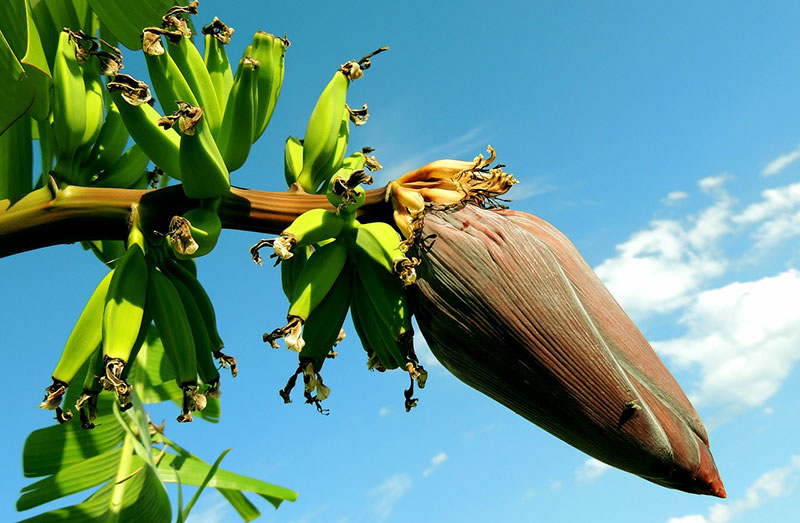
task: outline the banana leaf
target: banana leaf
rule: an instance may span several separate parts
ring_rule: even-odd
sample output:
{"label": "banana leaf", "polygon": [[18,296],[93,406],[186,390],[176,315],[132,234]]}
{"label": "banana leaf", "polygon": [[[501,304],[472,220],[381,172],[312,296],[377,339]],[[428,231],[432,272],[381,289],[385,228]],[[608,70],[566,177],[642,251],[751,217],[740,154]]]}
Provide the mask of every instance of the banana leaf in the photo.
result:
{"label": "banana leaf", "polygon": [[[141,49],[141,38],[142,30],[146,27],[159,26],[163,15],[173,4],[173,0],[150,0],[146,2],[132,2],[128,0],[87,0],[90,6],[107,30],[112,33],[121,44],[131,50]],[[187,2],[176,2],[184,4]]]}

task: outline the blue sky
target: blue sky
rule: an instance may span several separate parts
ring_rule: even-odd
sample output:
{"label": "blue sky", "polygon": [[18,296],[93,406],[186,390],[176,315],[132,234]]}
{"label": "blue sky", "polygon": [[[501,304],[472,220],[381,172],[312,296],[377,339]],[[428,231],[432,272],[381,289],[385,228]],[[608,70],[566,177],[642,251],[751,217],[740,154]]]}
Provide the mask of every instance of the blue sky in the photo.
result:
{"label": "blue sky", "polygon": [[[675,2],[662,7],[636,2],[499,3],[489,9],[485,2],[326,3],[272,2],[233,3],[201,0],[200,24],[216,15],[237,29],[228,54],[238,58],[254,31],[286,32],[291,42],[283,93],[271,124],[233,184],[282,191],[283,140],[301,134],[317,96],[339,64],[387,44],[392,46],[350,90],[350,105],[370,104],[370,121],[351,133],[352,150],[371,145],[385,168],[377,175],[380,184],[428,161],[448,157],[470,159],[491,144],[520,183],[510,194],[514,208],[548,219],[573,241],[651,342],[694,403],[709,429],[712,449],[729,496],[726,501],[671,491],[599,464],[456,380],[421,347],[432,375],[413,413],[402,412],[406,375],[369,373],[352,328],[337,357],[322,372],[332,391],[327,418],[298,402],[285,406],[276,393],[295,368],[295,355],[263,346],[260,334],[281,325],[286,313],[277,270],[251,263],[247,250],[261,235],[226,230],[215,252],[198,262],[201,278],[216,303],[222,335],[241,364],[240,376],[223,382],[223,420],[217,425],[168,423],[167,434],[210,461],[231,446],[223,467],[293,488],[300,498],[275,511],[262,502],[263,521],[594,521],[695,523],[739,521],[790,521],[800,510],[800,373],[800,260],[796,246],[800,226],[800,34],[796,29],[800,6],[792,2]],[[0,260],[5,305],[0,321],[7,364],[2,493],[0,512],[14,520],[13,503],[22,485],[20,454],[25,435],[51,420],[36,407],[70,329],[104,268],[75,245],[55,247]],[[194,521],[217,522],[234,517],[219,495],[207,494],[195,510]],[[126,71],[144,78],[141,61],[126,53]],[[174,419],[174,407],[153,408],[153,420]]]}

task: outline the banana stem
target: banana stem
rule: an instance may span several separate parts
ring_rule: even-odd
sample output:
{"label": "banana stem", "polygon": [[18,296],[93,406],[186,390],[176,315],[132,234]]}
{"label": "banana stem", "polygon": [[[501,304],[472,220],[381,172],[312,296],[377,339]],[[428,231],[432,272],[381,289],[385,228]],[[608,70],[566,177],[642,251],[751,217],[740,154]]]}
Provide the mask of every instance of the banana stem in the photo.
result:
{"label": "banana stem", "polygon": [[[126,239],[132,211],[137,206],[144,226],[148,231],[167,233],[171,217],[182,214],[198,204],[186,197],[179,185],[152,190],[140,190],[86,187],[68,185],[60,188],[52,177],[47,185],[15,201],[0,200],[0,258],[53,245],[95,240]],[[273,234],[279,234],[300,214],[314,208],[332,208],[324,195],[313,195],[295,191],[271,192],[232,187],[231,192],[222,198],[219,213],[224,228]],[[391,221],[391,205],[384,201],[385,187],[367,191],[365,204],[359,210],[359,219],[363,221]]]}

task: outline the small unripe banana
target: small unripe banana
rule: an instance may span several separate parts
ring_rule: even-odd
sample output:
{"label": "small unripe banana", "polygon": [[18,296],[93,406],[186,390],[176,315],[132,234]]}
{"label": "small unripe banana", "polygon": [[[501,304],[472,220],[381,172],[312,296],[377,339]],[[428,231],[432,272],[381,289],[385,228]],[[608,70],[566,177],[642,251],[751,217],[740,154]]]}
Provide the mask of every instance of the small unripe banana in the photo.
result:
{"label": "small unripe banana", "polygon": [[236,78],[226,102],[222,123],[217,140],[218,147],[229,172],[235,171],[243,165],[249,154],[252,142],[253,129],[255,124],[256,94],[256,81],[259,68],[259,61],[246,56],[240,62]]}

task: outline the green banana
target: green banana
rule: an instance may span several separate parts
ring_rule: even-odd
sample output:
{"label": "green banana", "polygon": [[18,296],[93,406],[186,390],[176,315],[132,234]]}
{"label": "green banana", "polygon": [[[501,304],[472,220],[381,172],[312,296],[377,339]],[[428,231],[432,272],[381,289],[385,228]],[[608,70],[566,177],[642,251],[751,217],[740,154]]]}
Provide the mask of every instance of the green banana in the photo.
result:
{"label": "green banana", "polygon": [[[198,103],[193,103],[202,107],[209,127],[213,135],[217,136],[222,120],[222,103],[218,100],[212,80],[206,67],[203,58],[189,36],[183,35],[173,44],[173,40],[169,40],[169,55],[174,61]],[[191,101],[185,98],[176,98],[183,101]]]}
{"label": "green banana", "polygon": [[181,138],[179,155],[183,189],[187,197],[195,199],[206,199],[220,197],[230,191],[230,181],[229,174],[214,138],[204,118],[202,109],[192,105],[182,104],[177,114],[181,120],[185,119],[187,123],[181,123]]}
{"label": "green banana", "polygon": [[62,175],[71,175],[73,158],[83,139],[86,128],[86,90],[82,70],[76,55],[78,45],[71,31],[64,29],[59,35],[58,44],[54,60],[53,73],[53,128],[58,151],[58,158],[57,167]]}
{"label": "green banana", "polygon": [[305,345],[299,354],[300,360],[309,359],[313,361],[314,372],[319,373],[326,358],[331,357],[331,349],[342,340],[342,326],[348,313],[353,280],[353,268],[347,264],[341,271],[331,289],[315,309],[310,314],[303,327],[303,337],[305,341]]}
{"label": "green banana", "polygon": [[313,174],[313,184],[316,189],[316,192],[323,191],[328,187],[328,183],[333,176],[342,168],[342,164],[345,157],[349,141],[349,133],[350,113],[349,109],[345,104],[334,150],[323,166]]}
{"label": "green banana", "polygon": [[408,259],[400,246],[402,241],[392,226],[384,222],[374,222],[365,224],[357,223],[356,244],[357,249],[386,271],[400,278],[406,287],[416,282],[416,272],[415,267],[420,263],[416,258]]}
{"label": "green banana", "polygon": [[297,279],[287,318],[288,322],[286,326],[264,335],[264,341],[277,348],[276,338],[283,337],[288,348],[300,352],[305,344],[301,332],[302,326],[309,315],[319,304],[328,293],[344,267],[347,257],[347,246],[345,242],[335,240],[315,250],[308,259]]}
{"label": "green banana", "polygon": [[85,250],[91,250],[100,261],[110,268],[115,268],[117,260],[121,259],[126,250],[124,241],[120,240],[94,240],[92,241],[86,241],[81,243]]}
{"label": "green banana", "polygon": [[151,267],[147,289],[147,306],[160,333],[165,352],[176,374],[176,381],[183,391],[182,413],[176,419],[180,422],[193,422],[192,411],[203,410],[207,400],[198,392],[197,381],[197,363],[191,327],[179,294],[172,282],[157,267]]}
{"label": "green banana", "polygon": [[338,70],[321,94],[313,110],[307,126],[304,138],[303,159],[303,166],[297,180],[306,192],[316,193],[315,177],[320,170],[326,169],[330,162],[330,158],[335,154],[341,123],[342,113],[345,109],[346,96],[350,81],[341,70]]}
{"label": "green banana", "polygon": [[220,376],[212,355],[213,350],[212,343],[204,318],[192,293],[175,274],[162,266],[162,272],[170,281],[177,291],[184,309],[190,326],[197,364],[197,371],[201,379],[208,387],[205,396],[210,392],[212,397],[219,397],[219,382]]}
{"label": "green banana", "polygon": [[217,198],[210,201],[205,201],[199,206],[188,211],[182,216],[173,217],[167,237],[170,244],[174,250],[177,257],[199,257],[211,252],[216,244],[221,231],[221,222],[218,213],[221,198]]}
{"label": "green banana", "polygon": [[98,136],[87,159],[81,166],[82,170],[90,174],[95,174],[107,169],[117,161],[125,150],[128,141],[129,135],[118,109],[114,103],[108,103],[106,116]]}
{"label": "green banana", "polygon": [[215,17],[210,25],[203,27],[202,32],[205,36],[204,62],[217,95],[217,99],[222,110],[223,101],[227,100],[233,83],[233,74],[225,48],[226,44],[230,43],[230,38],[234,31]]}
{"label": "green banana", "polygon": [[297,178],[302,170],[303,162],[303,141],[291,136],[286,139],[284,155],[284,171],[287,184],[290,187],[297,182]]}
{"label": "green banana", "polygon": [[223,367],[230,367],[232,377],[236,377],[238,370],[236,361],[234,357],[221,352],[225,345],[218,331],[216,316],[212,301],[199,281],[196,276],[196,272],[192,272],[184,267],[185,261],[165,256],[165,268],[190,291],[201,314],[210,339],[213,356],[219,360],[219,364]]}
{"label": "green banana", "polygon": [[368,296],[368,291],[359,280],[355,277],[351,292],[351,303],[350,312],[354,327],[363,347],[368,355],[367,365],[370,370],[377,370],[381,372],[399,367],[399,359],[393,352],[394,344],[386,344],[383,324],[380,320],[376,323],[374,307]]}
{"label": "green banana", "polygon": [[89,358],[88,371],[83,383],[83,391],[76,401],[75,408],[79,412],[82,429],[92,429],[96,426],[91,422],[98,417],[98,397],[103,388],[100,381],[103,376],[104,368],[104,359],[101,345],[98,345]]}
{"label": "green banana", "polygon": [[114,390],[122,404],[127,403],[127,398],[131,391],[130,385],[121,377],[125,367],[130,361],[130,356],[138,337],[143,323],[148,275],[148,268],[145,258],[144,238],[134,225],[129,234],[126,253],[118,262],[108,288],[102,322],[104,366],[103,387],[109,390]]}
{"label": "green banana", "polygon": [[281,261],[280,265],[281,271],[281,279],[283,292],[290,301],[293,296],[295,285],[299,276],[313,249],[309,246],[294,249],[292,257]]}
{"label": "green banana", "polygon": [[111,166],[106,170],[95,175],[89,182],[88,186],[103,187],[109,187],[130,188],[139,183],[143,177],[147,178],[147,166],[150,160],[140,146],[134,144]]}
{"label": "green banana", "polygon": [[[133,139],[157,167],[161,168],[171,178],[181,179],[180,162],[180,135],[173,129],[161,128],[158,124],[162,117],[155,109],[146,102],[149,97],[149,91],[146,84],[139,82],[127,75],[116,75],[114,82],[109,82],[108,87],[112,99],[119,112],[127,130]],[[148,92],[139,98],[134,97],[141,92]],[[134,104],[127,100],[138,102]]]}
{"label": "green banana", "polygon": [[341,232],[345,223],[341,217],[330,211],[323,209],[313,209],[303,213],[295,219],[289,227],[273,240],[263,240],[250,249],[252,253],[254,248],[256,252],[263,246],[268,245],[272,246],[277,257],[283,260],[293,257],[294,248],[313,245],[324,240],[337,237]]}
{"label": "green banana", "polygon": [[227,101],[217,142],[221,154],[229,172],[234,171],[242,166],[248,157],[251,147],[254,123],[256,79],[259,68],[259,62],[249,57],[244,57],[239,63],[236,80],[234,82]]}
{"label": "green banana", "polygon": [[80,144],[76,159],[78,167],[87,160],[102,129],[104,119],[105,103],[104,97],[105,87],[101,79],[98,58],[90,54],[81,65],[85,88],[85,111],[86,119],[84,131]]}
{"label": "green banana", "polygon": [[61,357],[52,374],[53,384],[47,388],[45,398],[38,407],[51,410],[59,406],[63,395],[76,374],[102,341],[103,316],[109,285],[116,270],[111,270],[100,282],[91,295],[79,317],[64,347]]}
{"label": "green banana", "polygon": [[[143,52],[152,86],[162,111],[166,114],[174,112],[174,102],[181,101],[194,105],[198,105],[197,99],[183,73],[173,58],[163,45],[160,37],[163,33],[169,40],[183,38],[179,33],[177,35],[164,31],[156,32],[153,27],[144,30],[145,39],[149,41],[154,45],[143,45]],[[148,34],[153,36],[147,38]]]}
{"label": "green banana", "polygon": [[255,142],[263,133],[268,125],[278,100],[282,86],[284,71],[284,60],[285,52],[289,45],[289,40],[259,30],[253,37],[251,56],[261,64],[257,76],[257,109],[255,115],[254,132],[250,142]]}

